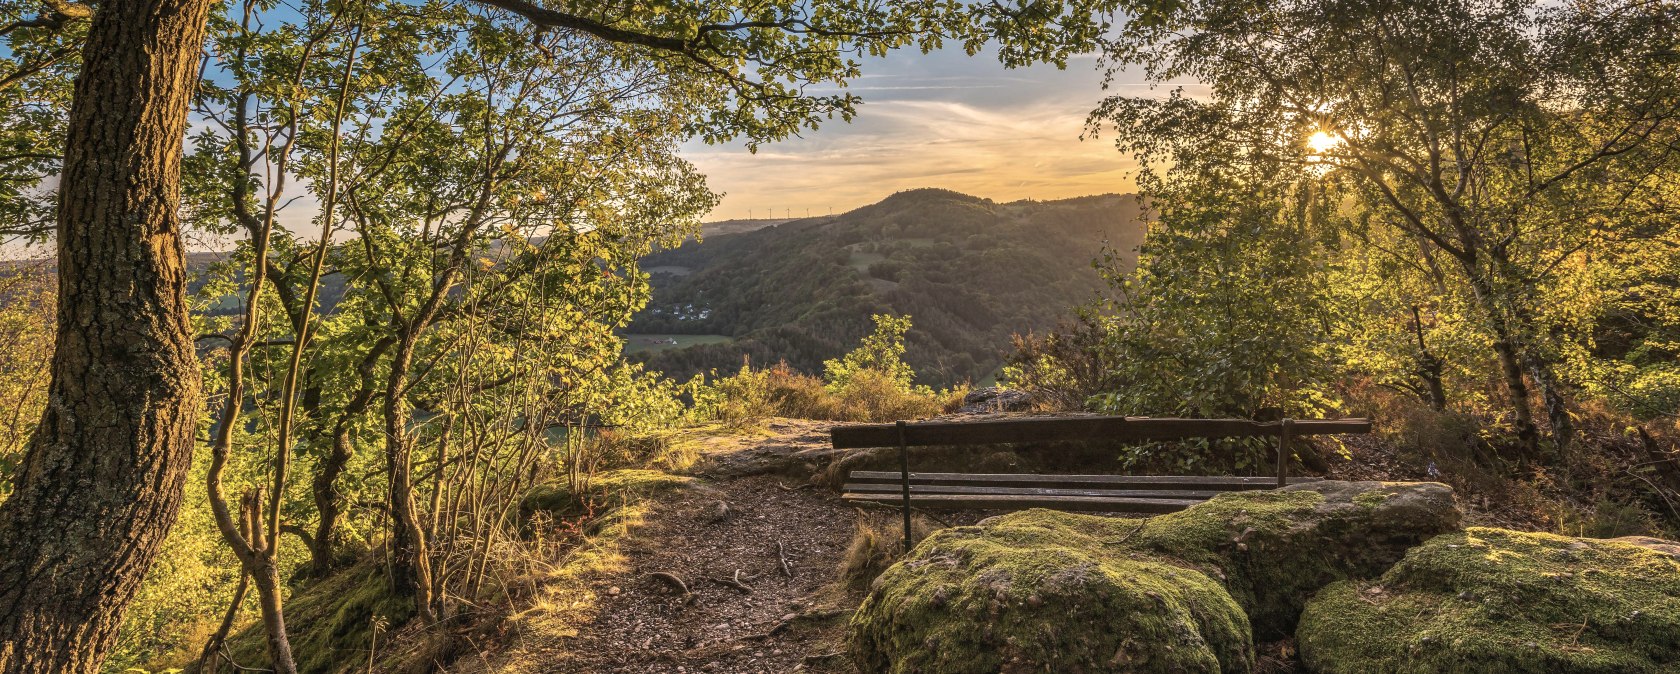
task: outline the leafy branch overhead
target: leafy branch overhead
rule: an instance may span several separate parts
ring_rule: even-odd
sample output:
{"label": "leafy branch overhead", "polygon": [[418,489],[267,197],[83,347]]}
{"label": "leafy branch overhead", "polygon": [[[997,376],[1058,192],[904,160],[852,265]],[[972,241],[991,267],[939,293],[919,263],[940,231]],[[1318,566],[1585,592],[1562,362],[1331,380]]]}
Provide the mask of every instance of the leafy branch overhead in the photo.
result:
{"label": "leafy branch overhead", "polygon": [[959,0],[913,0],[902,2],[867,0],[777,0],[766,2],[706,2],[671,0],[651,3],[535,2],[528,0],[473,0],[479,4],[508,12],[544,29],[574,31],[609,42],[640,48],[664,69],[698,77],[692,94],[724,103],[690,129],[712,143],[743,135],[750,144],[792,136],[830,117],[851,120],[862,100],[853,94],[836,91],[861,74],[857,58],[883,56],[893,49],[912,47],[928,52],[952,40],[972,55],[995,43],[999,59],[1010,68],[1044,61],[1064,68],[1070,56],[1094,50],[1121,12],[1155,12],[1157,4],[1112,1],[967,3]]}

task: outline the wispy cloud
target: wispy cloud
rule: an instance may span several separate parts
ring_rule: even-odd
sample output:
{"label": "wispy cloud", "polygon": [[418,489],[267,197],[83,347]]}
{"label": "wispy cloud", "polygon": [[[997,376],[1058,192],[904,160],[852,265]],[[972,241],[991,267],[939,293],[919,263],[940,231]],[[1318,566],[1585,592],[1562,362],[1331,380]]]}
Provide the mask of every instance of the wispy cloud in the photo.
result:
{"label": "wispy cloud", "polygon": [[1105,139],[1081,141],[1087,115],[1103,97],[1116,94],[1139,95],[1137,84],[1122,77],[1111,83],[1125,91],[1103,90],[1102,72],[1076,64],[1064,70],[1047,67],[1008,71],[987,55],[968,58],[957,52],[899,54],[866,63],[864,76],[846,89],[866,100],[853,124],[833,122],[804,137],[767,145],[754,154],[739,146],[687,145],[685,155],[707,174],[713,189],[727,193],[713,218],[761,216],[769,209],[793,214],[839,212],[872,203],[896,191],[924,187],[940,187],[1004,201],[1027,198],[1052,199],[1134,189],[1129,172],[1135,166]]}

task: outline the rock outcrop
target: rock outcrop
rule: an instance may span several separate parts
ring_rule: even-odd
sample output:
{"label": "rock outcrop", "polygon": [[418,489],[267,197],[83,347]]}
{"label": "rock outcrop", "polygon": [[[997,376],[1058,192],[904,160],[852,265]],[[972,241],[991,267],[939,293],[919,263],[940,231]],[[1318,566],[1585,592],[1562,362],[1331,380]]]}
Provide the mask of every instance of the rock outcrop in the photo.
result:
{"label": "rock outcrop", "polygon": [[1313,599],[1302,618],[1296,642],[1309,669],[1327,674],[1418,673],[1503,673],[1594,674],[1680,671],[1680,545],[1651,538],[1597,540],[1473,527],[1461,533],[1439,537],[1414,550],[1374,582],[1348,581],[1330,585]]}
{"label": "rock outcrop", "polygon": [[965,414],[978,414],[1004,412],[1029,411],[1035,402],[1030,392],[1018,389],[1007,389],[994,386],[975,389],[964,396],[961,407],[956,411]]}
{"label": "rock outcrop", "polygon": [[1303,603],[1320,587],[1347,578],[1376,577],[1414,545],[1458,527],[1459,516],[1449,487],[1431,483],[1324,482],[1281,490],[1224,494],[1180,513],[1134,520],[1031,509],[936,533],[877,579],[852,622],[853,658],[865,672],[1247,672],[1253,667],[1253,637],[1270,638],[1292,634]]}

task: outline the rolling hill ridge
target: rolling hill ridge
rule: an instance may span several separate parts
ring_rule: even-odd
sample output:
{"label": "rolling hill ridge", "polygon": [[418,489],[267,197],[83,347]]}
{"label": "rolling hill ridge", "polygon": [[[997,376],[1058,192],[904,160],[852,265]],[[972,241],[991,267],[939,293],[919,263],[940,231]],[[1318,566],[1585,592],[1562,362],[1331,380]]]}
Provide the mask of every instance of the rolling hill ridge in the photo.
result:
{"label": "rolling hill ridge", "polygon": [[1001,364],[1012,334],[1045,330],[1068,317],[1072,307],[1091,300],[1103,282],[1091,264],[1106,244],[1132,260],[1145,232],[1136,196],[1106,195],[1055,201],[997,202],[944,190],[924,189],[898,193],[878,203],[839,215],[795,220],[750,231],[712,236],[643,258],[642,267],[653,275],[654,300],[633,319],[628,335],[630,355],[676,378],[712,369],[732,371],[746,358],[759,365],[784,361],[799,371],[820,372],[822,361],[843,354],[871,329],[871,313],[911,314],[915,323],[907,339],[907,358],[923,383],[941,386],[989,379]]}

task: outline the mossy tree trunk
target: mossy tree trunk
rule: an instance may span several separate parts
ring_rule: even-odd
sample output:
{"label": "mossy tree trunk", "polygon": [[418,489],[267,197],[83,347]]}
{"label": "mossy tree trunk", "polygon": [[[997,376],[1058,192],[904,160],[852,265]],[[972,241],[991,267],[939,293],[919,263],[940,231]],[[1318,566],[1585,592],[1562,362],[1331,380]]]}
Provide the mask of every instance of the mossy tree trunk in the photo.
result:
{"label": "mossy tree trunk", "polygon": [[413,599],[419,615],[429,624],[434,620],[430,555],[424,530],[421,526],[412,476],[412,457],[413,439],[408,427],[410,412],[405,396],[408,388],[408,373],[419,331],[411,327],[397,345],[394,355],[384,403],[391,535],[390,545],[392,582],[397,593]]}
{"label": "mossy tree trunk", "polygon": [[51,368],[50,401],[19,472],[16,490],[0,509],[0,673],[96,672],[114,640],[124,612],[176,518],[191,457],[199,402],[199,373],[188,322],[180,215],[180,161],[189,105],[195,86],[210,0],[132,0],[102,3],[92,19],[68,124],[56,229],[59,291],[57,346]]}

